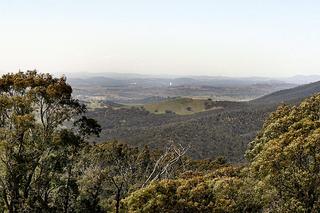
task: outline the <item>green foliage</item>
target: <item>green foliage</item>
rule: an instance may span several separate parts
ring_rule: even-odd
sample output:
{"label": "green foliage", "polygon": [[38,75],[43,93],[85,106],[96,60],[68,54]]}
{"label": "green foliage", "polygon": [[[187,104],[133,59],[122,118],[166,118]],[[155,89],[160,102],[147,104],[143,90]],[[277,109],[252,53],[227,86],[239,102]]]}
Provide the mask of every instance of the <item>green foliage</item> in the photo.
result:
{"label": "green foliage", "polygon": [[87,209],[93,208],[93,203],[101,209],[114,209],[112,208],[120,209],[120,200],[129,193],[142,185],[152,166],[148,148],[140,150],[136,148],[130,148],[129,146],[115,142],[110,142],[93,146],[83,154],[79,164],[82,172],[79,182],[81,187],[80,190],[80,199],[85,202],[84,204],[88,205]]}
{"label": "green foliage", "polygon": [[272,114],[262,130],[255,140],[251,143],[247,152],[247,156],[250,161],[250,171],[253,177],[265,183],[268,188],[275,191],[275,196],[269,202],[276,211],[283,212],[316,212],[320,207],[320,147],[320,95],[316,95],[304,101],[298,106],[291,107],[285,106],[280,107],[276,112]]}
{"label": "green foliage", "polygon": [[[147,147],[142,148],[132,147],[114,141],[90,146],[83,149],[77,165],[78,177],[78,182],[80,194],[78,199],[79,203],[79,209],[92,209],[108,211],[116,210],[115,212],[123,211],[122,200],[131,193],[147,184],[152,180],[157,180],[165,178],[176,178],[180,171],[186,170],[182,165],[186,160],[174,157],[173,150],[168,150],[165,154],[161,152],[152,151]],[[174,161],[176,158],[179,163]]]}
{"label": "green foliage", "polygon": [[77,126],[82,135],[87,136],[94,135],[98,137],[99,137],[100,133],[102,130],[100,124],[95,120],[91,118],[87,118],[86,116],[82,116],[81,118],[74,122],[74,126]]}
{"label": "green foliage", "polygon": [[66,78],[55,78],[48,74],[40,74],[35,71],[29,71],[3,75],[0,79],[0,138],[1,148],[0,156],[1,160],[0,167],[0,193],[2,208],[9,212],[39,212],[43,210],[50,211],[61,211],[68,212],[75,209],[78,191],[78,187],[76,183],[76,178],[73,172],[73,166],[82,147],[86,145],[81,132],[63,128],[66,122],[85,112],[87,109],[71,96],[72,90],[71,86],[66,83]]}
{"label": "green foliage", "polygon": [[246,184],[240,176],[240,169],[235,167],[223,167],[213,172],[206,175],[192,175],[188,177],[181,178],[174,180],[164,180],[151,183],[148,187],[138,190],[125,199],[124,202],[129,212],[257,212],[262,208],[254,202],[254,198],[247,196],[248,192],[245,191]]}

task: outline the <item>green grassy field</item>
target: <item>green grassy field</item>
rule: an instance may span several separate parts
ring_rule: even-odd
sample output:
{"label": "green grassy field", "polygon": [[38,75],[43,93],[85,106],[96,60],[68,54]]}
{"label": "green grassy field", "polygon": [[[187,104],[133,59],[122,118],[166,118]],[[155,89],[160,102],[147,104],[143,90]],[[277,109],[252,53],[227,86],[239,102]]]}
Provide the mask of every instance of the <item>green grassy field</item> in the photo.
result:
{"label": "green grassy field", "polygon": [[173,112],[180,115],[186,115],[213,109],[213,104],[212,100],[208,99],[204,99],[182,98],[173,98],[168,100],[167,100],[156,103],[153,103],[144,105],[145,109],[152,113],[159,114]]}

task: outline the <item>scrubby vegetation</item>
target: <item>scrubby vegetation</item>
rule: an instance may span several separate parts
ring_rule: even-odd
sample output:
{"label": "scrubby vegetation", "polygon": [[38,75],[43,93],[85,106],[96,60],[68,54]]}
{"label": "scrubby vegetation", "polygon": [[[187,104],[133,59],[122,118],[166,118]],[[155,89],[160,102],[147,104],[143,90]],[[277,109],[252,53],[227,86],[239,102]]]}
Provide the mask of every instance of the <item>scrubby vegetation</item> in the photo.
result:
{"label": "scrubby vegetation", "polygon": [[165,180],[152,183],[147,187],[131,194],[124,202],[130,212],[161,212],[164,208],[164,212],[318,212],[320,207],[320,192],[319,188],[320,172],[319,158],[320,148],[320,126],[319,122],[320,114],[320,94],[306,100],[296,107],[282,106],[269,117],[259,135],[251,142],[246,154],[249,163],[243,167],[231,166],[220,168],[206,174],[195,174],[188,177],[182,177],[175,180]]}
{"label": "scrubby vegetation", "polygon": [[[180,143],[171,140],[160,149],[152,149],[147,146],[132,146],[113,141],[97,144],[88,142],[90,137],[99,136],[102,128],[96,120],[85,116],[86,107],[72,97],[72,87],[66,83],[66,78],[55,78],[48,74],[40,74],[34,71],[3,75],[0,80],[0,208],[2,212],[18,213],[23,212],[318,212],[320,205],[320,121],[320,94],[307,99],[297,106],[282,106],[269,116],[262,129],[249,145],[246,154],[247,162],[240,164],[230,164],[223,158],[214,155],[209,159],[194,160],[188,156],[189,151],[195,152],[193,144],[181,143],[187,138],[182,138]],[[216,125],[205,131],[216,129],[217,135],[225,129],[215,123],[217,119],[227,126],[229,131],[223,134],[242,134],[238,127],[246,120],[247,131],[255,127],[254,119],[258,116],[251,107],[239,114],[239,109],[233,105],[228,111],[222,111],[211,117],[206,114],[199,115],[198,120],[190,120],[188,131],[197,130],[197,122],[202,122],[207,125]],[[129,119],[130,125],[144,125],[138,118],[142,115],[149,119],[158,116],[141,109],[120,109],[124,110],[136,110],[136,121]],[[185,118],[169,113],[155,121],[162,125],[170,119],[178,124]],[[199,145],[204,146],[203,151],[216,148],[205,146],[205,142]],[[124,125],[128,121],[124,121],[120,124],[111,121],[110,125]]]}

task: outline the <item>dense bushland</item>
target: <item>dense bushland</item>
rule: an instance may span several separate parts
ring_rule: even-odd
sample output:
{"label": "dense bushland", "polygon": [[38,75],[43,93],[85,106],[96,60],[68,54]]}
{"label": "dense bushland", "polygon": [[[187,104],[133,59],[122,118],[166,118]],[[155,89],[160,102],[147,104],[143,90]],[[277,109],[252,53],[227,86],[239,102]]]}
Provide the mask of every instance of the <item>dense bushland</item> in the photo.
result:
{"label": "dense bushland", "polygon": [[248,144],[255,136],[262,126],[268,114],[276,108],[274,105],[261,106],[257,107],[246,103],[224,102],[213,102],[218,109],[211,111],[182,116],[170,113],[164,114],[154,114],[147,111],[142,108],[104,109],[98,109],[88,112],[88,116],[96,119],[102,127],[102,129],[100,141],[104,141],[111,140],[115,138],[131,145],[136,146],[140,146],[147,145],[152,148],[160,148],[167,145],[169,141],[185,145],[191,144],[189,155],[196,159],[202,159],[223,156],[230,162],[244,162],[244,154]]}
{"label": "dense bushland", "polygon": [[[48,74],[41,74],[34,71],[3,75],[0,79],[0,206],[1,212],[161,212],[318,212],[320,205],[320,95],[316,95],[304,101],[298,106],[281,106],[269,116],[262,129],[248,147],[246,153],[247,163],[230,165],[224,158],[216,158],[195,160],[186,155],[195,147],[187,143],[177,143],[169,142],[158,150],[147,147],[135,147],[113,141],[98,144],[90,143],[88,139],[100,135],[101,127],[96,120],[83,116],[87,108],[72,97],[72,89],[67,83],[65,78],[55,78]],[[237,127],[245,119],[249,128],[254,128],[255,111],[251,110],[239,115],[237,110],[229,110],[227,116],[209,117],[203,115],[204,122],[209,125],[216,119],[222,119],[231,131],[224,134],[242,134]],[[243,116],[238,122],[232,115]],[[180,119],[170,115],[166,115],[171,119]],[[216,126],[217,135],[222,129]],[[196,122],[192,120],[194,128],[197,129]],[[214,147],[205,146],[203,151]],[[147,112],[138,110],[147,115]]]}

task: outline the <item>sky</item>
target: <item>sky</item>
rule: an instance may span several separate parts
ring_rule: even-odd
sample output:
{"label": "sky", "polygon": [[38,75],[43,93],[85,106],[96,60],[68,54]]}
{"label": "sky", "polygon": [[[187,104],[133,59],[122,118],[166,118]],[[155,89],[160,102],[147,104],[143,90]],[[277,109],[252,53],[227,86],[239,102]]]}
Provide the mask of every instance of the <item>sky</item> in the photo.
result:
{"label": "sky", "polygon": [[18,70],[36,69],[42,72],[63,73],[74,73],[78,72],[97,73],[110,72],[119,73],[164,74],[174,75],[249,76],[281,77],[301,74],[305,75],[320,74],[320,1],[316,0],[172,0],[27,0],[0,0],[0,72],[14,72]]}

